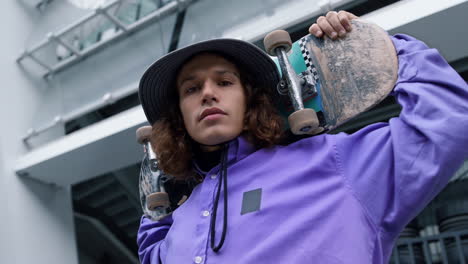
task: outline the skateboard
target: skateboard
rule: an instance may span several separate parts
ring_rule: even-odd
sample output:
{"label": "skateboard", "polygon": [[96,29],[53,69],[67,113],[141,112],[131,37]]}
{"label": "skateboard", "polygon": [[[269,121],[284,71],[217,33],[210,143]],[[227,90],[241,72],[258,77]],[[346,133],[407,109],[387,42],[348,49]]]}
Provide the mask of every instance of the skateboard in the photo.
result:
{"label": "skateboard", "polygon": [[287,119],[292,133],[297,135],[306,134],[312,135],[332,130],[347,122],[361,113],[370,109],[387,97],[392,90],[397,79],[398,63],[396,52],[388,33],[376,25],[356,18],[352,23],[352,30],[344,38],[332,40],[327,37],[321,38],[308,35],[293,43],[287,31],[277,30],[270,33],[264,39],[265,49],[273,58],[281,74],[281,80],[276,88],[279,95],[277,106],[283,116]]}
{"label": "skateboard", "polygon": [[196,184],[193,180],[178,181],[173,177],[164,173],[158,166],[157,158],[153,150],[149,139],[151,134],[152,128],[151,126],[144,126],[137,129],[136,134],[137,142],[143,146],[144,154],[140,169],[139,182],[139,186],[140,202],[143,213],[145,215],[156,221],[161,219],[167,216],[185,201],[189,196]]}

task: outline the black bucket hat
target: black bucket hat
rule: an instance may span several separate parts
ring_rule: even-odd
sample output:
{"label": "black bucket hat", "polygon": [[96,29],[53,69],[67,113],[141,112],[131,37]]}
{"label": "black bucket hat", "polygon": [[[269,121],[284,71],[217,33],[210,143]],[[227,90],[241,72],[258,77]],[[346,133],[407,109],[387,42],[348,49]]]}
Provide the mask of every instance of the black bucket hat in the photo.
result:
{"label": "black bucket hat", "polygon": [[162,117],[164,113],[169,107],[171,103],[175,103],[176,91],[175,82],[177,74],[184,63],[195,55],[202,52],[212,52],[224,55],[244,71],[251,75],[254,79],[252,84],[254,88],[260,88],[265,89],[270,93],[275,89],[280,79],[280,76],[276,65],[272,59],[263,51],[251,43],[235,39],[215,39],[197,43],[172,52],[162,57],[152,64],[145,72],[140,80],[139,87],[139,98],[148,121],[152,125]]}

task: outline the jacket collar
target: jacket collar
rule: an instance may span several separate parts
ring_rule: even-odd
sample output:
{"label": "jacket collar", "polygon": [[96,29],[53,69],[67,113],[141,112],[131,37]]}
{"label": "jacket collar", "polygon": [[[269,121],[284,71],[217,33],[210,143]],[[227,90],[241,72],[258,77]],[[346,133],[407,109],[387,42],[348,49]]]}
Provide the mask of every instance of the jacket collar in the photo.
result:
{"label": "jacket collar", "polygon": [[[246,137],[241,135],[234,139],[228,142],[228,166],[232,165],[246,157],[257,150],[255,148],[246,138]],[[196,172],[202,175],[205,175],[209,172],[201,170],[195,160],[193,162],[193,166]],[[211,170],[219,171],[220,164],[218,164]]]}

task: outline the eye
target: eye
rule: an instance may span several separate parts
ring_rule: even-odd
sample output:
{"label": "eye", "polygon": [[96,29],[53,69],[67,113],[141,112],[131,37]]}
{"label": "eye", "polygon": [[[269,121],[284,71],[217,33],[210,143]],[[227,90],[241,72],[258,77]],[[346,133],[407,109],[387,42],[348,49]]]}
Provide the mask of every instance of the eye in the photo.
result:
{"label": "eye", "polygon": [[233,84],[231,81],[225,80],[223,81],[221,81],[217,84],[220,86],[229,86]]}
{"label": "eye", "polygon": [[190,86],[188,86],[188,87],[184,89],[184,93],[187,94],[191,94],[197,91],[198,87],[194,85]]}

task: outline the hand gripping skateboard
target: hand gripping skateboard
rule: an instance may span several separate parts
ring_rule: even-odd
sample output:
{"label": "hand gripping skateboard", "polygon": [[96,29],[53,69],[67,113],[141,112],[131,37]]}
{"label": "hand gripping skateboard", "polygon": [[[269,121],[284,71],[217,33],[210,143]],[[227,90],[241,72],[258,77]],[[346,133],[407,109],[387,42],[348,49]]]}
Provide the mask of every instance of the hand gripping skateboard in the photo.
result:
{"label": "hand gripping skateboard", "polygon": [[157,159],[149,140],[152,130],[151,126],[142,126],[136,132],[137,142],[143,145],[144,153],[144,157],[141,166],[139,178],[139,185],[140,201],[142,208],[144,214],[154,220],[159,220],[168,215],[184,202],[187,199],[196,183],[190,180],[184,181],[178,181],[173,177],[166,174],[159,169]]}
{"label": "hand gripping skateboard", "polygon": [[317,38],[309,34],[292,44],[288,32],[280,30],[274,31],[267,35],[264,40],[265,47],[268,53],[273,56],[281,73],[282,79],[276,88],[280,96],[278,107],[283,116],[287,116],[289,125],[293,134],[316,134],[334,129],[381,102],[392,90],[397,79],[398,65],[396,51],[390,38],[384,30],[371,23],[357,19],[352,21],[352,31],[347,34],[345,38],[334,40],[327,38]]}

